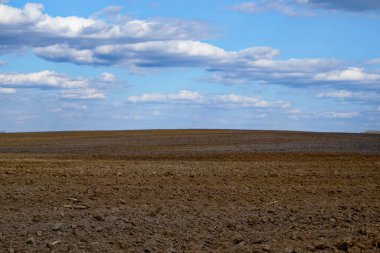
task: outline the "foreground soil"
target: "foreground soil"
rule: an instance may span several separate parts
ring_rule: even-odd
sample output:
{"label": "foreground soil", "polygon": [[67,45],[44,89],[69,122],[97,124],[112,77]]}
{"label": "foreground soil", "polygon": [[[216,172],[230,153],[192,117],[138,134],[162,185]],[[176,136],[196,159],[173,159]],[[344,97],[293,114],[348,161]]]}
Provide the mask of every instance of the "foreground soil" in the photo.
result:
{"label": "foreground soil", "polygon": [[339,134],[261,131],[184,130],[164,131],[65,132],[47,133],[0,134],[0,252],[286,252],[380,252],[380,135],[370,134]]}

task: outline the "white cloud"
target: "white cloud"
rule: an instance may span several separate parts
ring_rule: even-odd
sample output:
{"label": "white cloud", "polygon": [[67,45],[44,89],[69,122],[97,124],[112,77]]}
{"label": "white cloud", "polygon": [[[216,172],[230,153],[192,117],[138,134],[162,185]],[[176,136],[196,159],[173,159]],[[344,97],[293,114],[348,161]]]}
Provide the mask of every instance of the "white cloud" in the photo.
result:
{"label": "white cloud", "polygon": [[[168,67],[194,67],[201,68],[213,73],[209,80],[213,82],[219,82],[227,84],[238,84],[254,82],[283,84],[295,86],[340,83],[347,81],[364,85],[378,83],[380,75],[371,73],[363,69],[353,68],[345,69],[342,63],[334,59],[294,59],[276,60],[280,50],[269,47],[252,47],[237,51],[231,51],[206,43],[196,40],[207,37],[208,31],[207,25],[198,22],[168,19],[156,19],[140,20],[128,18],[117,13],[119,7],[111,7],[89,18],[73,16],[65,17],[54,17],[44,13],[42,4],[27,4],[22,9],[4,5],[0,5],[0,51],[4,53],[10,52],[16,48],[30,47],[37,56],[50,61],[59,62],[68,62],[76,64],[116,66],[129,69],[130,72],[143,73],[147,70]],[[271,1],[246,2],[242,6],[246,8],[278,8],[287,7],[287,0]],[[112,13],[113,18],[102,19],[103,14]],[[104,75],[100,79],[111,81],[113,77]],[[304,5],[308,2],[297,0],[297,4]]]}
{"label": "white cloud", "polygon": [[101,45],[91,49],[81,49],[71,48],[66,45],[55,45],[47,47],[43,47],[34,49],[36,55],[47,60],[58,61],[70,61],[78,64],[109,65],[133,65],[141,67],[155,67],[176,66],[202,66],[203,62],[221,60],[228,58],[229,54],[222,49],[205,43],[187,40],[171,40],[169,41],[154,41],[125,44],[119,44]]}
{"label": "white cloud", "polygon": [[88,107],[85,105],[77,103],[64,103],[63,105],[62,103],[62,108],[70,109],[83,110],[87,109]]}
{"label": "white cloud", "polygon": [[272,59],[279,54],[278,50],[268,47],[262,47],[250,48],[239,51],[227,51],[209,44],[196,41],[185,40],[172,40],[170,41],[154,41],[129,44],[121,44],[105,45],[99,46],[91,50],[83,49],[67,48],[67,45],[62,46],[56,46],[40,48],[35,49],[35,53],[39,56],[48,60],[59,61],[68,61],[80,64],[88,64],[90,59],[91,64],[117,65],[128,67],[132,70],[166,67],[199,67],[204,68],[210,71],[216,72],[210,81],[214,82],[219,80],[225,83],[246,83],[253,80],[255,81],[289,83],[295,84],[315,82],[314,77],[318,73],[329,71],[340,64],[334,59],[298,59],[276,60]]}
{"label": "white cloud", "polygon": [[348,119],[356,117],[360,115],[358,112],[326,112],[324,113],[319,113],[318,116],[329,118],[340,119]]}
{"label": "white cloud", "polygon": [[216,107],[243,108],[270,108],[268,107],[286,108],[290,106],[289,102],[280,101],[276,101],[272,102],[264,100],[258,97],[244,96],[233,94],[222,95],[206,96],[203,95],[198,92],[182,90],[176,93],[168,93],[164,94],[160,93],[150,94],[145,94],[141,96],[132,96],[128,97],[128,102],[133,103],[174,103],[199,104]]}
{"label": "white cloud", "polygon": [[127,114],[125,115],[113,115],[112,118],[118,120],[142,120],[150,118],[145,115],[135,114]]}
{"label": "white cloud", "polygon": [[235,64],[239,65],[244,64],[248,67],[277,67],[280,69],[290,67],[297,66],[301,63],[307,66],[314,61],[318,61],[319,65],[322,61],[309,59],[303,60],[292,59],[285,62],[278,61],[274,63],[271,59],[279,54],[278,50],[268,47],[257,47],[249,48],[239,51],[226,51],[223,49],[203,42],[188,40],[162,40],[158,41],[153,41],[123,44],[115,44],[99,45],[92,49],[78,49],[64,45],[54,45],[46,47],[38,47],[33,50],[40,57],[54,61],[70,61],[79,64],[85,64],[124,65],[134,65],[140,67],[164,67],[169,66],[173,67],[194,66],[210,68],[227,65],[229,67]]}
{"label": "white cloud", "polygon": [[293,115],[303,114],[301,113],[303,112],[299,109],[297,108],[293,108],[289,110],[288,109],[287,113]]}
{"label": "white cloud", "polygon": [[[126,67],[137,72],[141,69],[165,67],[200,67],[212,71],[226,73],[229,77],[229,82],[233,83],[233,77],[240,76],[244,79],[265,80],[291,78],[306,78],[305,73],[331,70],[337,62],[331,60],[311,59],[292,59],[280,61],[272,60],[279,54],[279,50],[268,47],[254,47],[236,51],[228,51],[210,44],[194,40],[206,34],[205,25],[198,22],[165,19],[147,20],[132,20],[120,15],[109,23],[96,17],[87,18],[75,17],[51,17],[43,12],[43,6],[39,4],[28,4],[22,9],[16,8],[4,5],[0,9],[0,35],[4,38],[0,43],[4,48],[12,46],[31,46],[36,55],[49,61],[64,62],[71,62],[76,64],[99,65],[116,65]],[[16,41],[10,44],[6,41]],[[110,8],[114,12],[118,9]],[[14,29],[20,31],[15,34]]]}
{"label": "white cloud", "polygon": [[263,8],[260,7],[256,4],[258,3],[250,2],[244,2],[230,7],[231,10],[234,10],[239,12],[250,13],[259,13],[263,11]]}
{"label": "white cloud", "polygon": [[290,106],[290,104],[286,102],[280,101],[270,102],[259,98],[253,97],[240,96],[235,94],[231,94],[227,95],[223,95],[217,96],[210,100],[211,105],[218,107],[239,108],[285,108],[289,106]]}
{"label": "white cloud", "polygon": [[91,16],[92,19],[97,19],[102,17],[105,16],[108,18],[114,18],[120,17],[120,13],[123,8],[124,7],[120,6],[119,6],[112,5],[108,6],[95,13],[92,15]]}
{"label": "white cloud", "polygon": [[[256,97],[242,96],[234,94],[229,94],[227,95],[219,95],[214,98],[216,102],[223,104],[229,105],[233,107],[253,107],[257,108],[262,107],[271,107],[273,106],[276,107],[280,105],[276,103],[271,103],[269,102]],[[287,106],[287,103],[284,103],[284,104],[280,106]]]}
{"label": "white cloud", "polygon": [[293,15],[293,11],[285,6],[280,5],[280,3],[278,2],[273,1],[269,2],[257,1],[259,2],[244,2],[233,6],[229,9],[234,10],[240,12],[247,13],[256,14],[254,13],[259,13],[271,10],[274,10],[279,11],[285,14]]}
{"label": "white cloud", "polygon": [[[170,19],[134,20],[120,15],[109,24],[101,19],[97,19],[96,15],[91,18],[86,18],[74,16],[62,17],[53,17],[43,12],[44,8],[41,4],[28,3],[21,9],[5,5],[0,5],[0,35],[5,38],[17,37],[20,44],[24,44],[38,46],[42,46],[49,43],[51,46],[53,41],[60,42],[63,38],[67,42],[75,45],[81,39],[82,44],[92,43],[101,44],[105,41],[122,42],[141,41],[163,39],[175,39],[204,38],[209,32],[206,26],[201,22]],[[29,34],[28,38],[23,38],[24,34]],[[11,31],[17,29],[17,34]],[[76,39],[72,42],[70,39]],[[114,7],[112,11],[116,11]]]}
{"label": "white cloud", "polygon": [[352,92],[345,90],[339,90],[335,91],[325,92],[317,94],[317,97],[324,98],[341,98],[339,99],[349,98],[353,96]]}
{"label": "white cloud", "polygon": [[160,93],[152,94],[145,94],[141,96],[132,96],[128,97],[128,101],[132,103],[140,103],[159,102],[169,102],[176,101],[174,102],[186,101],[190,101],[194,102],[202,100],[203,96],[201,95],[197,92],[185,90],[182,90],[177,93],[159,94]]}
{"label": "white cloud", "polygon": [[99,59],[95,59],[94,55],[92,51],[88,49],[83,49],[79,50],[74,48],[72,48],[65,44],[56,44],[54,45],[34,48],[33,52],[38,56],[47,60],[59,62],[72,62],[78,64],[102,64],[106,63]]}
{"label": "white cloud", "polygon": [[105,82],[113,82],[117,79],[116,78],[112,73],[103,73],[99,76],[99,80]]}
{"label": "white cloud", "polygon": [[0,94],[7,94],[16,93],[16,89],[12,88],[4,88],[0,87]]}
{"label": "white cloud", "polygon": [[351,67],[344,70],[335,70],[324,73],[322,73],[315,75],[315,79],[319,81],[336,81],[341,82],[339,81],[356,82],[368,82],[372,83],[380,80],[380,75],[378,74],[372,74],[364,72],[363,70],[359,68],[355,68]]}
{"label": "white cloud", "polygon": [[375,105],[380,101],[380,93],[376,90],[358,91],[354,89],[350,91],[346,90],[332,90],[318,93],[316,96],[320,98],[323,98],[336,99],[349,101],[351,103]]}
{"label": "white cloud", "polygon": [[66,75],[52,71],[45,70],[40,72],[30,73],[0,73],[0,85],[10,87],[36,87],[59,88],[74,88],[83,87],[89,84],[86,79],[78,78],[71,78]]}
{"label": "white cloud", "polygon": [[240,58],[252,60],[265,60],[265,59],[269,60],[280,54],[279,50],[271,48],[272,47],[255,47],[253,48],[249,48],[241,50],[236,53],[232,53],[235,54],[237,54],[238,58]]}
{"label": "white cloud", "polygon": [[[46,70],[33,73],[0,73],[0,94],[4,94],[17,93],[15,88],[24,89],[40,89],[59,90],[59,94],[58,97],[64,100],[99,100],[107,98],[103,89],[90,87],[90,83],[96,86],[103,83],[108,85],[114,81],[116,77],[110,73],[103,73],[99,76],[92,79],[74,78],[64,74]],[[72,102],[68,103],[65,103],[58,107],[53,108],[50,112],[61,112],[66,109],[79,110],[83,110],[87,109],[87,106],[79,103]],[[51,94],[54,98],[56,95]]]}
{"label": "white cloud", "polygon": [[[99,83],[101,82],[109,84],[116,80],[116,77],[110,73],[102,73],[100,76],[93,79],[78,78],[74,78],[64,74],[55,72],[53,71],[45,70],[40,72],[30,73],[0,73],[0,93],[14,93],[16,92],[15,88],[33,88],[56,89],[60,90],[60,97],[64,99],[75,99],[84,100],[103,99],[106,97],[104,91],[100,89],[89,87],[90,83]],[[65,103],[67,109],[70,105],[74,105],[74,103]],[[75,108],[79,110],[79,107]]]}
{"label": "white cloud", "polygon": [[64,99],[70,99],[89,100],[104,99],[105,97],[105,95],[103,91],[98,89],[90,88],[84,88],[82,89],[76,89],[62,90],[60,96]]}

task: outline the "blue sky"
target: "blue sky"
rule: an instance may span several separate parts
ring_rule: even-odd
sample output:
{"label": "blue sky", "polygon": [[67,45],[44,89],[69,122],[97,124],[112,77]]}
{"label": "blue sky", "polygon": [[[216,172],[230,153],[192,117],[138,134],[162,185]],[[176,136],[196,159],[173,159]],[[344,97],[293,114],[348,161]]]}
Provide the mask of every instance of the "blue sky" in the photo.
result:
{"label": "blue sky", "polygon": [[235,0],[185,1],[134,0],[100,1],[71,0],[61,1],[0,1],[0,131],[38,131],[177,128],[275,129],[290,130],[356,132],[380,129],[380,2],[376,0],[273,0],[239,1]]}

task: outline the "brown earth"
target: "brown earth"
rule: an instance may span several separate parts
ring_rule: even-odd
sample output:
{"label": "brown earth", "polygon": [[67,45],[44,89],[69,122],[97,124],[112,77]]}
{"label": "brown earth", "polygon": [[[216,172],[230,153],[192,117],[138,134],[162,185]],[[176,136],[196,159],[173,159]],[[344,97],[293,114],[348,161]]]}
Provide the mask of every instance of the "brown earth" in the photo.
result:
{"label": "brown earth", "polygon": [[0,134],[0,252],[288,252],[380,252],[380,135],[370,134],[352,134],[256,131],[200,130],[173,130],[163,131],[69,132]]}

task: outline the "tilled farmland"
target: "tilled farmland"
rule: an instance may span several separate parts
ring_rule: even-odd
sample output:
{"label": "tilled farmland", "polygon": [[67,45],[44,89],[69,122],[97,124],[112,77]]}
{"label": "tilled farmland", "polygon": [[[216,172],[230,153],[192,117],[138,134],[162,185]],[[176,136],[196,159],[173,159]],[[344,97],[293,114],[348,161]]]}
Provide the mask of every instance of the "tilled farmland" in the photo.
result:
{"label": "tilled farmland", "polygon": [[146,131],[68,132],[0,134],[0,252],[263,252],[297,253],[312,252],[380,252],[380,134],[355,134],[255,131],[209,130],[150,130]]}

